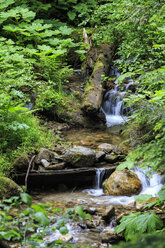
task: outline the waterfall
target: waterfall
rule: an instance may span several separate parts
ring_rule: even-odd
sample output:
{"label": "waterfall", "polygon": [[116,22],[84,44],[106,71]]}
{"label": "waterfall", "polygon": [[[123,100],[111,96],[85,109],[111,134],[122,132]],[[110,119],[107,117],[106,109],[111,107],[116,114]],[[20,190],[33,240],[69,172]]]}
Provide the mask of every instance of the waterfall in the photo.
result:
{"label": "waterfall", "polygon": [[106,123],[108,127],[121,124],[129,120],[130,119],[126,116],[130,110],[130,109],[127,108],[127,109],[124,108],[123,97],[128,89],[129,89],[129,86],[133,84],[133,82],[130,78],[129,81],[125,88],[125,91],[120,91],[118,84],[118,78],[120,75],[120,74],[116,66],[112,66],[110,73],[110,77],[114,77],[116,78],[114,82],[114,89],[112,89],[107,92],[106,93],[103,98],[102,106],[102,110],[104,113],[106,117]]}
{"label": "waterfall", "polygon": [[103,177],[105,173],[105,169],[103,168],[98,168],[96,172],[95,183],[95,189],[100,190],[101,189],[101,185],[103,178]]}
{"label": "waterfall", "polygon": [[87,189],[82,192],[86,192],[90,195],[95,196],[99,196],[104,195],[103,190],[101,187],[101,186],[105,172],[105,168],[97,168],[95,179],[94,185],[94,189]]}

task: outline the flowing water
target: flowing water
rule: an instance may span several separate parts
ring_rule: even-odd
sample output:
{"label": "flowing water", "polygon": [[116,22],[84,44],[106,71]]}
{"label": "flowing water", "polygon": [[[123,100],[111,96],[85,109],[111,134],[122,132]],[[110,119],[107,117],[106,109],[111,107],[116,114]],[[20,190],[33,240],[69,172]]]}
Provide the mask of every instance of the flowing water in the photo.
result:
{"label": "flowing water", "polygon": [[114,126],[115,125],[119,125],[129,120],[128,114],[129,116],[130,109],[124,107],[123,98],[130,86],[131,85],[133,84],[133,80],[132,79],[128,79],[128,82],[126,86],[125,87],[124,91],[121,91],[119,86],[118,83],[118,78],[120,75],[120,74],[116,66],[112,66],[110,73],[110,77],[114,77],[116,78],[114,82],[114,89],[109,90],[104,96],[102,104],[102,110],[104,113],[106,117],[106,123],[108,127]]}
{"label": "flowing water", "polygon": [[[129,196],[108,196],[104,194],[102,187],[103,177],[104,179],[105,168],[98,168],[97,171],[93,188],[89,189],[79,190],[73,189],[72,191],[64,192],[51,192],[41,193],[38,197],[37,201],[41,201],[45,202],[47,201],[52,202],[61,207],[73,207],[76,205],[81,205],[85,207],[104,208],[110,205],[121,206],[125,205],[133,207],[134,203],[135,196],[127,197]],[[106,118],[107,125],[112,131],[111,127],[121,124],[129,120],[128,113],[130,110],[127,111],[124,107],[123,100],[123,96],[133,83],[131,79],[125,87],[124,91],[120,91],[119,88],[117,78],[120,74],[116,67],[112,67],[110,75],[116,77],[114,89],[112,89],[105,94],[102,105],[102,109],[105,114]],[[75,129],[71,129],[73,130],[68,130],[63,133],[66,139],[70,145],[81,145],[92,148],[97,149],[98,145],[102,143],[108,143],[120,146],[124,139],[121,135],[110,133],[106,130]],[[88,229],[82,230],[79,226],[74,224],[68,223],[67,226],[70,234],[74,236],[72,241],[76,244],[86,244],[94,246],[94,244],[100,242],[99,237],[101,232],[99,228],[93,232]],[[149,194],[155,197],[162,187],[161,176],[157,174],[154,174],[150,177],[146,176],[146,172],[141,169],[135,169],[134,171],[142,182],[142,190],[140,194]],[[60,235],[59,231],[57,229],[56,233],[51,234],[45,238],[50,241],[53,240],[58,239]],[[122,145],[126,151],[127,149],[127,145]],[[112,223],[109,223],[109,226],[113,228]]]}

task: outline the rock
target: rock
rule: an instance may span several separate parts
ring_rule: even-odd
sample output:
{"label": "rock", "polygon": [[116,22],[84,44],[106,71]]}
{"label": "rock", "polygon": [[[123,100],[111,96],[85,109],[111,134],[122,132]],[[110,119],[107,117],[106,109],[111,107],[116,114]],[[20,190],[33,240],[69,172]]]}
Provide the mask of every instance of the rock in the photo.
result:
{"label": "rock", "polygon": [[[95,53],[96,57],[93,62],[94,63],[88,63],[93,65],[91,66],[90,66],[92,70],[92,74],[90,76],[89,81],[85,88],[85,92],[84,99],[82,106],[82,110],[88,115],[92,114],[95,115],[99,110],[102,102],[103,92],[104,90],[102,86],[102,78],[101,80],[102,75],[104,75],[108,72],[108,68],[112,58],[112,47],[105,44],[102,44],[102,46],[100,46],[100,49],[94,48],[96,49]],[[88,60],[88,55],[87,58]]]}
{"label": "rock", "polygon": [[35,163],[37,164],[41,164],[41,160],[44,160],[42,159],[49,161],[50,161],[54,154],[52,154],[54,153],[48,150],[49,149],[42,148],[38,154],[35,159]]}
{"label": "rock", "polygon": [[106,227],[101,234],[101,236],[102,242],[109,243],[113,243],[118,240],[118,241],[120,240],[118,236],[118,235],[115,234],[113,229],[110,227]]}
{"label": "rock", "polygon": [[88,167],[93,166],[96,160],[96,156],[94,152],[90,148],[86,148],[81,146],[74,146],[74,147],[67,150],[63,157],[64,161],[68,164],[72,165],[74,167]]}
{"label": "rock", "polygon": [[110,195],[124,195],[129,196],[140,193],[140,192],[142,188],[142,184],[141,182],[135,173],[130,171],[126,169],[125,169],[121,171],[116,171],[112,173],[110,177],[105,181],[104,180],[103,186],[104,190]]}
{"label": "rock", "polygon": [[16,170],[16,172],[28,171],[27,170],[29,162],[28,156],[25,154],[23,154],[21,155],[15,159],[15,160],[13,164],[14,170]]}
{"label": "rock", "polygon": [[86,220],[85,222],[87,226],[87,227],[91,229],[92,228],[94,228],[100,225],[100,220],[98,219],[93,219],[91,220]]}
{"label": "rock", "polygon": [[59,240],[61,240],[63,242],[68,242],[72,240],[73,238],[74,237],[70,234],[65,234],[67,235],[63,235],[59,236]]}
{"label": "rock", "polygon": [[102,216],[103,220],[107,221],[105,222],[110,222],[110,220],[115,214],[115,208],[114,207],[110,205],[111,206],[106,207],[105,211]]}
{"label": "rock", "polygon": [[0,199],[5,198],[11,198],[9,197],[18,195],[23,192],[22,188],[19,186],[12,180],[6,177],[0,177]]}
{"label": "rock", "polygon": [[96,160],[99,161],[103,161],[105,156],[105,152],[104,151],[100,151],[96,153]]}
{"label": "rock", "polygon": [[61,170],[65,168],[65,163],[63,162],[61,163],[53,164],[45,168],[47,170]]}
{"label": "rock", "polygon": [[109,248],[109,245],[105,243],[104,243],[100,245],[99,248]]}
{"label": "rock", "polygon": [[45,168],[49,167],[50,163],[45,159],[41,159],[41,163],[44,167]]}
{"label": "rock", "polygon": [[97,209],[94,207],[90,207],[86,206],[88,207],[84,207],[84,210],[85,212],[90,214],[93,215],[97,212]]}
{"label": "rock", "polygon": [[113,163],[117,162],[118,158],[118,156],[113,153],[109,154],[106,154],[105,156],[105,160],[106,162]]}
{"label": "rock", "polygon": [[98,148],[98,149],[107,153],[108,153],[112,152],[113,149],[113,145],[107,143],[103,143],[99,145]]}

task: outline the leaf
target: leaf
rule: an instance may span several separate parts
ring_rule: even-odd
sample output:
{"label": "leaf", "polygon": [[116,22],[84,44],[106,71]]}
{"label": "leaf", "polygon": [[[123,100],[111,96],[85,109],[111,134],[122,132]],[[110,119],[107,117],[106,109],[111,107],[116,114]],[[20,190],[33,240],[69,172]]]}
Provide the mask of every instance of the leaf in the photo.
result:
{"label": "leaf", "polygon": [[50,224],[50,220],[49,219],[46,215],[46,214],[42,212],[38,212],[33,215],[33,216],[36,221],[40,224],[44,226],[48,226]]}
{"label": "leaf", "polygon": [[132,239],[139,234],[146,233],[151,233],[162,228],[163,226],[163,222],[154,212],[146,213],[142,213],[138,212],[140,213],[133,213],[127,216],[125,216],[121,219],[120,224],[120,225],[115,228],[115,233],[117,233],[117,234],[124,231],[124,236],[126,240],[130,240]]}
{"label": "leaf", "polygon": [[135,201],[138,202],[145,202],[151,199],[152,197],[152,195],[144,194],[140,194],[142,195],[135,196]]}
{"label": "leaf", "polygon": [[73,11],[69,11],[67,14],[70,20],[73,21],[75,19],[76,15],[77,14]]}
{"label": "leaf", "polygon": [[165,201],[165,184],[164,187],[162,189],[158,194],[158,195],[160,199],[161,200]]}
{"label": "leaf", "polygon": [[26,203],[29,207],[30,206],[32,201],[32,199],[30,195],[26,193],[21,193],[20,195],[22,202]]}
{"label": "leaf", "polygon": [[70,35],[72,33],[73,29],[71,28],[66,27],[68,26],[61,26],[59,29],[63,35]]}
{"label": "leaf", "polygon": [[138,229],[139,233],[144,233],[146,232],[151,233],[162,228],[163,226],[163,221],[154,213],[156,212],[149,212],[151,213],[146,213],[138,216],[138,217],[136,221],[137,227],[137,231]]}
{"label": "leaf", "polygon": [[83,207],[81,206],[75,206],[74,211],[75,209],[75,213],[81,217],[83,219],[85,219],[86,215],[84,211],[83,212]]}
{"label": "leaf", "polygon": [[59,230],[62,235],[66,235],[68,232],[68,230],[66,226],[62,226]]}
{"label": "leaf", "polygon": [[31,209],[32,208],[37,212],[41,212],[46,213],[46,212],[42,206],[38,205],[31,205]]}

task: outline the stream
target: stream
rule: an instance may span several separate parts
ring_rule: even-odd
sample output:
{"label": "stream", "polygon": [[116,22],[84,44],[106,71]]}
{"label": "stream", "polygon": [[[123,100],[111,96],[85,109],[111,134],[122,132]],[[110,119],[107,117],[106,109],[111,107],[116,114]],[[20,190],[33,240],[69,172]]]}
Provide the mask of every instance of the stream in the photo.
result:
{"label": "stream", "polygon": [[[104,247],[111,247],[111,241],[103,240],[104,230],[109,229],[113,233],[116,225],[116,221],[113,217],[110,222],[105,224],[101,220],[101,212],[103,213],[108,206],[113,205],[115,208],[115,212],[117,216],[125,212],[128,214],[134,211],[136,211],[134,201],[135,196],[108,196],[104,194],[102,187],[103,178],[104,178],[105,169],[104,164],[102,168],[97,168],[97,170],[94,183],[92,188],[87,188],[81,189],[74,188],[71,190],[64,189],[59,192],[52,189],[48,192],[44,192],[33,196],[34,200],[38,202],[52,202],[56,207],[70,208],[80,204],[85,209],[97,209],[97,214],[93,216],[95,223],[93,226],[88,225],[83,228],[83,225],[69,222],[67,226],[69,233],[72,237],[70,242],[75,244],[90,245],[97,248]],[[107,128],[104,130],[99,129],[95,130],[87,129],[76,129],[64,130],[62,133],[69,145],[84,146],[93,149],[97,149],[98,145],[104,143],[120,146],[122,146],[122,150],[128,151],[128,145],[122,142],[126,139],[121,135],[122,125],[124,122],[129,121],[129,114],[132,110],[124,108],[124,104],[122,99],[124,94],[126,94],[128,87],[134,83],[129,79],[123,91],[119,89],[117,77],[120,75],[116,67],[112,67],[110,74],[111,77],[115,76],[114,87],[105,93],[102,104],[102,110],[106,117]],[[142,183],[142,190],[140,194],[149,194],[155,197],[162,187],[161,176],[157,174],[154,174],[150,177],[146,176],[146,172],[141,169],[135,169],[134,171]],[[61,234],[57,231],[45,237],[45,241],[52,241],[58,239]],[[118,240],[114,241],[118,243]]]}

